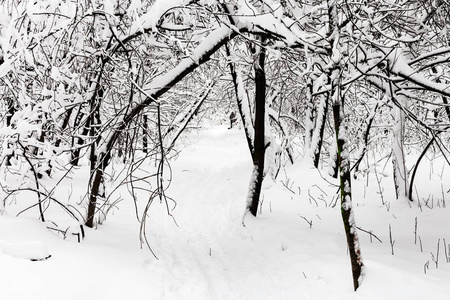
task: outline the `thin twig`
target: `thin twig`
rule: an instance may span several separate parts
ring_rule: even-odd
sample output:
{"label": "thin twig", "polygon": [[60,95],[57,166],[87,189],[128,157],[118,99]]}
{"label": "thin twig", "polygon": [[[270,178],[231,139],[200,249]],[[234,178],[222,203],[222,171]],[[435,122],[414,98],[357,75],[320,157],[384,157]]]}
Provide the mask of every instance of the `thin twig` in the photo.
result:
{"label": "thin twig", "polygon": [[357,226],[356,227],[357,229],[369,234],[372,240],[372,237],[376,238],[381,244],[382,242],[375,234],[374,235],[372,231],[368,231],[361,228]]}

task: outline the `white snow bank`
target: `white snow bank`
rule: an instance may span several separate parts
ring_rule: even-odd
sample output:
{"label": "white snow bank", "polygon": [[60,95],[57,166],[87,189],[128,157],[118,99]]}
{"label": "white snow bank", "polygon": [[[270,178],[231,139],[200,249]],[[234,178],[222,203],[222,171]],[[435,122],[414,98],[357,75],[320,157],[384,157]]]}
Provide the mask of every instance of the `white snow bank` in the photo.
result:
{"label": "white snow bank", "polygon": [[[50,250],[52,258],[39,263],[0,254],[0,299],[58,299],[122,299],[127,298],[165,300],[170,299],[228,300],[267,299],[350,300],[447,299],[450,292],[450,265],[446,259],[442,241],[450,242],[448,210],[450,206],[442,207],[442,191],[440,185],[428,184],[439,179],[435,176],[429,176],[431,168],[426,163],[419,169],[417,182],[422,183],[417,192],[421,198],[421,209],[417,204],[395,199],[391,176],[385,177],[380,174],[383,198],[380,194],[374,173],[353,182],[353,202],[357,225],[381,238],[382,244],[365,232],[359,232],[363,258],[366,266],[366,275],[358,292],[353,292],[350,264],[335,186],[337,181],[326,182],[308,161],[291,166],[280,173],[279,182],[266,184],[263,190],[263,200],[258,218],[245,217],[245,228],[241,223],[252,165],[244,133],[236,129],[228,130],[223,125],[198,132],[192,131],[179,140],[182,151],[171,164],[173,175],[171,187],[165,192],[177,202],[175,210],[171,211],[177,224],[167,214],[164,202],[155,201],[150,209],[147,224],[147,234],[152,247],[160,260],[155,259],[147,249],[140,249],[134,203],[128,196],[126,189],[118,189],[123,200],[105,222],[96,229],[86,229],[86,239],[79,244],[72,239],[64,240],[49,232],[39,220],[0,216],[0,239],[3,244],[27,245],[41,245]],[[61,200],[68,195],[69,185],[73,184],[72,204],[77,200],[75,192],[85,192],[85,186],[76,180],[71,183],[63,180],[54,193]],[[442,178],[448,178],[449,168],[434,160],[434,167]],[[137,199],[139,208],[146,204],[149,195],[140,190]],[[440,238],[439,263],[437,269],[432,259],[437,253],[437,243]],[[389,223],[394,241],[394,256],[389,241]],[[78,178],[87,171],[82,168],[71,178]],[[417,217],[417,243],[415,243],[414,226]],[[150,164],[144,167],[150,173],[155,166]],[[13,204],[6,204],[6,212],[11,211]],[[443,192],[450,188],[444,181]],[[386,161],[380,163],[380,172]],[[434,199],[427,196],[434,192]],[[51,215],[51,206],[47,212]]]}
{"label": "white snow bank", "polygon": [[29,260],[36,261],[43,260],[49,258],[51,256],[46,246],[41,242],[33,241],[17,243],[7,243],[0,241],[0,249],[2,253],[16,258],[31,259]]}

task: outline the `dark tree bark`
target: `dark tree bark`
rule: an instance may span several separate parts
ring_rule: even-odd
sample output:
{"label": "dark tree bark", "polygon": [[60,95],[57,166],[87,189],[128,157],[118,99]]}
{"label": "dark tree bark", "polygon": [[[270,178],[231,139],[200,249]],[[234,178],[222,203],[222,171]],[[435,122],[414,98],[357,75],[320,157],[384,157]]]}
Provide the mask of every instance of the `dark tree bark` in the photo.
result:
{"label": "dark tree bark", "polygon": [[315,143],[314,147],[313,158],[313,162],[315,167],[318,168],[319,164],[321,151],[323,143],[323,137],[325,129],[327,112],[328,110],[329,97],[329,93],[326,93],[320,108],[318,115],[317,113],[316,127],[317,133],[312,136],[317,137],[317,141],[313,141],[313,143]]}
{"label": "dark tree bark", "polygon": [[435,142],[436,138],[433,134],[432,137],[432,138],[426,146],[418,158],[412,173],[411,178],[409,185],[408,196],[410,201],[413,201],[412,196],[414,182],[417,170],[422,159],[425,155],[428,150],[434,142]]}
{"label": "dark tree bark", "polygon": [[351,180],[350,163],[348,155],[348,145],[345,137],[339,135],[344,125],[342,123],[343,121],[340,103],[336,104],[333,104],[333,111],[337,140],[338,164],[340,176],[341,207],[341,211],[347,242],[351,263],[354,288],[355,292],[359,286],[362,276],[363,264],[360,250],[359,241],[357,234],[357,230],[353,215],[351,185]]}
{"label": "dark tree bark", "polygon": [[364,141],[363,148],[359,157],[356,162],[353,166],[351,170],[355,170],[356,173],[359,169],[359,166],[363,159],[367,151],[367,146],[368,148],[370,130],[372,126],[376,112],[377,108],[378,108],[379,104],[377,103],[369,115],[366,121],[367,126],[364,135]]}
{"label": "dark tree bark", "polygon": [[97,156],[97,147],[100,141],[100,135],[98,131],[101,124],[100,115],[100,105],[104,94],[104,90],[100,83],[101,75],[98,78],[96,86],[96,91],[93,96],[90,103],[89,129],[90,145],[90,170],[91,178],[93,178],[90,196],[88,206],[88,216],[86,222],[86,226],[92,228],[94,224],[94,217],[98,198],[105,198],[104,180],[103,176],[106,165],[105,164],[106,160],[100,160]]}
{"label": "dark tree bark", "polygon": [[[94,225],[94,218],[96,210],[96,205],[98,197],[102,197],[101,187],[104,182],[103,173],[104,175],[104,170],[106,166],[103,162],[93,171],[93,176],[91,188],[89,198],[89,202],[86,222],[85,223],[86,226],[92,228]],[[102,161],[105,162],[105,160]]]}
{"label": "dark tree bark", "polygon": [[90,102],[89,130],[89,135],[91,140],[90,143],[90,168],[92,175],[96,167],[97,162],[96,151],[97,146],[100,140],[100,136],[98,130],[101,124],[100,115],[100,107],[103,96],[104,91],[100,84],[101,76],[99,76],[97,84],[96,91]]}
{"label": "dark tree bark", "polygon": [[313,141],[314,125],[315,121],[314,123],[316,112],[316,107],[314,102],[313,91],[313,81],[310,77],[307,81],[306,86],[306,109],[305,113],[306,117],[305,144],[305,149],[310,150],[312,150],[313,144],[312,146]]}
{"label": "dark tree bark", "polygon": [[[13,117],[17,110],[15,106],[14,100],[12,98],[8,97],[9,98],[6,98],[8,110],[7,111],[6,120],[6,124],[7,126],[11,126],[11,122]],[[11,166],[11,160],[14,154],[8,154],[6,157],[6,166]]]}
{"label": "dark tree bark", "polygon": [[353,282],[355,292],[358,288],[364,275],[363,269],[364,267],[362,259],[352,203],[351,175],[349,149],[347,138],[344,109],[344,95],[341,85],[341,66],[340,55],[342,52],[339,45],[339,23],[337,2],[330,1],[328,4],[328,11],[330,26],[330,30],[329,41],[333,48],[329,54],[332,64],[328,74],[329,80],[331,84],[330,94],[332,102],[335,132],[337,147],[337,166],[339,170],[341,205],[341,212],[351,264]]}
{"label": "dark tree bark", "polygon": [[[84,139],[82,137],[78,136],[79,137],[75,136],[72,137],[71,146],[71,161],[70,163],[74,166],[78,166],[80,157],[81,147],[84,143]],[[82,106],[80,106],[74,120],[73,124],[73,128],[78,128],[84,116],[84,114],[82,111]],[[87,136],[89,130],[87,124],[83,127],[83,129],[81,135],[82,136]]]}
{"label": "dark tree bark", "polygon": [[[254,68],[255,74],[255,110],[254,133],[254,150],[252,154],[253,166],[253,171],[249,189],[249,192],[247,202],[247,208],[253,216],[256,216],[258,207],[262,184],[264,177],[265,153],[265,118],[266,114],[265,110],[266,102],[266,76],[264,67],[266,54],[264,47],[261,47],[259,54],[258,61]],[[264,45],[264,39],[260,42]]]}
{"label": "dark tree bark", "polygon": [[[61,128],[62,130],[66,129],[69,123],[74,107],[70,107],[66,112]],[[55,143],[55,147],[59,147],[62,141],[62,139],[60,138],[58,138]]]}
{"label": "dark tree bark", "polygon": [[341,211],[351,263],[354,288],[356,292],[363,276],[363,265],[357,232],[352,204],[351,175],[348,143],[345,130],[346,127],[343,108],[344,100],[340,87],[339,76],[340,70],[339,66],[335,66],[331,76],[333,78],[331,87],[333,102],[333,109],[334,125],[336,134],[337,150],[337,165],[339,169],[341,207]]}
{"label": "dark tree bark", "polygon": [[143,137],[142,141],[143,145],[143,152],[146,153],[148,152],[148,117],[145,113],[143,116]]}

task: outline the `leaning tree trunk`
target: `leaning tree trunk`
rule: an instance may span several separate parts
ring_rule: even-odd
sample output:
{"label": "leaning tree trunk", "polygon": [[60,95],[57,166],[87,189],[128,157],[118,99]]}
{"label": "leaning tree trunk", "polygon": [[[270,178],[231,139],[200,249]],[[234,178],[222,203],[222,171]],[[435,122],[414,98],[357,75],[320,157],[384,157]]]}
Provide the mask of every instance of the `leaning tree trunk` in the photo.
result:
{"label": "leaning tree trunk", "polygon": [[[265,116],[266,96],[265,98],[266,90],[266,78],[264,66],[266,53],[264,47],[261,47],[259,55],[258,64],[256,64],[254,68],[255,72],[255,110],[254,133],[254,152],[252,153],[253,167],[252,175],[250,181],[249,190],[247,198],[247,209],[253,216],[257,216],[257,212],[262,185],[264,177],[265,151]],[[264,38],[261,43],[264,45]]]}
{"label": "leaning tree trunk", "polygon": [[137,105],[134,106],[121,117],[122,122],[112,129],[111,134],[106,138],[104,147],[98,148],[96,150],[98,166],[94,175],[91,179],[90,194],[91,192],[86,223],[87,227],[93,227],[95,211],[98,193],[101,192],[101,187],[103,180],[103,173],[110,162],[111,156],[111,152],[115,145],[119,137],[129,124],[138,117],[143,110],[151,104],[157,102],[157,100],[185,77],[193,72],[196,68],[209,60],[211,56],[222,46],[236,36],[236,33],[230,30],[223,31],[222,28],[214,31],[211,38],[205,40],[201,46],[195,49],[193,55],[184,59],[175,67],[166,73],[155,78],[148,86],[152,86],[153,82],[158,82],[158,86],[152,88],[153,92]]}
{"label": "leaning tree trunk", "polygon": [[236,102],[241,120],[244,130],[248,147],[251,154],[254,152],[254,128],[252,123],[252,118],[249,107],[249,101],[247,93],[243,83],[241,75],[236,68],[236,66],[232,59],[234,55],[231,50],[227,43],[225,47],[227,55],[230,58],[229,63],[230,72],[232,79],[235,91],[236,97]]}

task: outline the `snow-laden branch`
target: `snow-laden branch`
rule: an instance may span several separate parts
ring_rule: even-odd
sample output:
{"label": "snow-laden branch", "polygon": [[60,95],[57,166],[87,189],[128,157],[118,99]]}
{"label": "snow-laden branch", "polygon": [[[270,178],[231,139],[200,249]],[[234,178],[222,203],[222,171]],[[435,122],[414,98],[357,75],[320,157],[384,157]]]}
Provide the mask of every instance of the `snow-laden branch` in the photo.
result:
{"label": "snow-laden branch", "polygon": [[429,51],[411,60],[407,61],[408,64],[411,65],[415,64],[424,60],[438,56],[450,53],[450,47],[443,47],[432,51]]}
{"label": "snow-laden branch", "polygon": [[248,146],[251,153],[255,152],[254,151],[254,140],[255,134],[254,130],[252,113],[251,114],[248,96],[244,83],[242,79],[242,75],[239,71],[234,61],[236,61],[236,55],[233,49],[227,46],[226,47],[231,76],[232,77],[236,95],[237,105],[245,133]]}
{"label": "snow-laden branch", "polygon": [[169,11],[174,8],[189,4],[192,0],[156,0],[148,11],[141,16],[137,16],[135,21],[132,25],[129,32],[128,36],[132,36],[140,32],[147,32],[155,31],[158,24],[163,16]]}
{"label": "snow-laden branch", "polygon": [[269,11],[262,11],[251,3],[245,0],[241,0],[234,6],[230,5],[225,5],[231,23],[229,27],[238,32],[245,31],[256,34],[261,34],[270,36],[276,40],[281,41],[286,47],[294,48],[309,49],[317,53],[326,53],[325,49],[327,46],[318,42],[324,40],[320,34],[307,32],[301,29],[298,25],[298,21],[283,14],[283,7],[279,4],[273,5]]}
{"label": "snow-laden branch", "polygon": [[450,97],[450,85],[441,83],[433,82],[432,80],[428,79],[421,75],[409,65],[403,54],[401,49],[397,48],[389,54],[387,59],[389,64],[389,70],[394,74],[417,85],[430,91],[436,92],[445,96]]}
{"label": "snow-laden branch", "polygon": [[132,109],[118,120],[118,125],[105,141],[105,147],[101,148],[104,155],[111,150],[121,131],[126,128],[145,107],[157,101],[164,94],[199,66],[209,60],[210,56],[215,53],[218,49],[235,36],[235,33],[227,27],[223,25],[212,31],[195,49],[190,56],[183,59],[177,66],[165,73],[155,78],[141,89],[145,96],[141,101],[135,102]]}
{"label": "snow-laden branch", "polygon": [[211,81],[204,91],[198,96],[198,99],[193,102],[185,114],[179,119],[174,121],[174,125],[166,132],[169,132],[177,127],[176,130],[171,139],[167,144],[167,152],[171,151],[174,148],[175,144],[179,137],[186,128],[189,123],[200,108],[201,106],[207,98],[210,93],[216,82],[217,81]]}
{"label": "snow-laden branch", "polygon": [[[171,70],[164,74],[156,78],[142,88],[153,98],[156,98],[169,89],[176,83],[189,73],[199,65],[207,61],[211,55],[227,41],[232,38],[233,35],[231,30],[227,26],[222,25],[207,36],[196,48],[190,56],[181,60],[179,64]],[[145,99],[145,102],[153,102],[153,99]]]}

